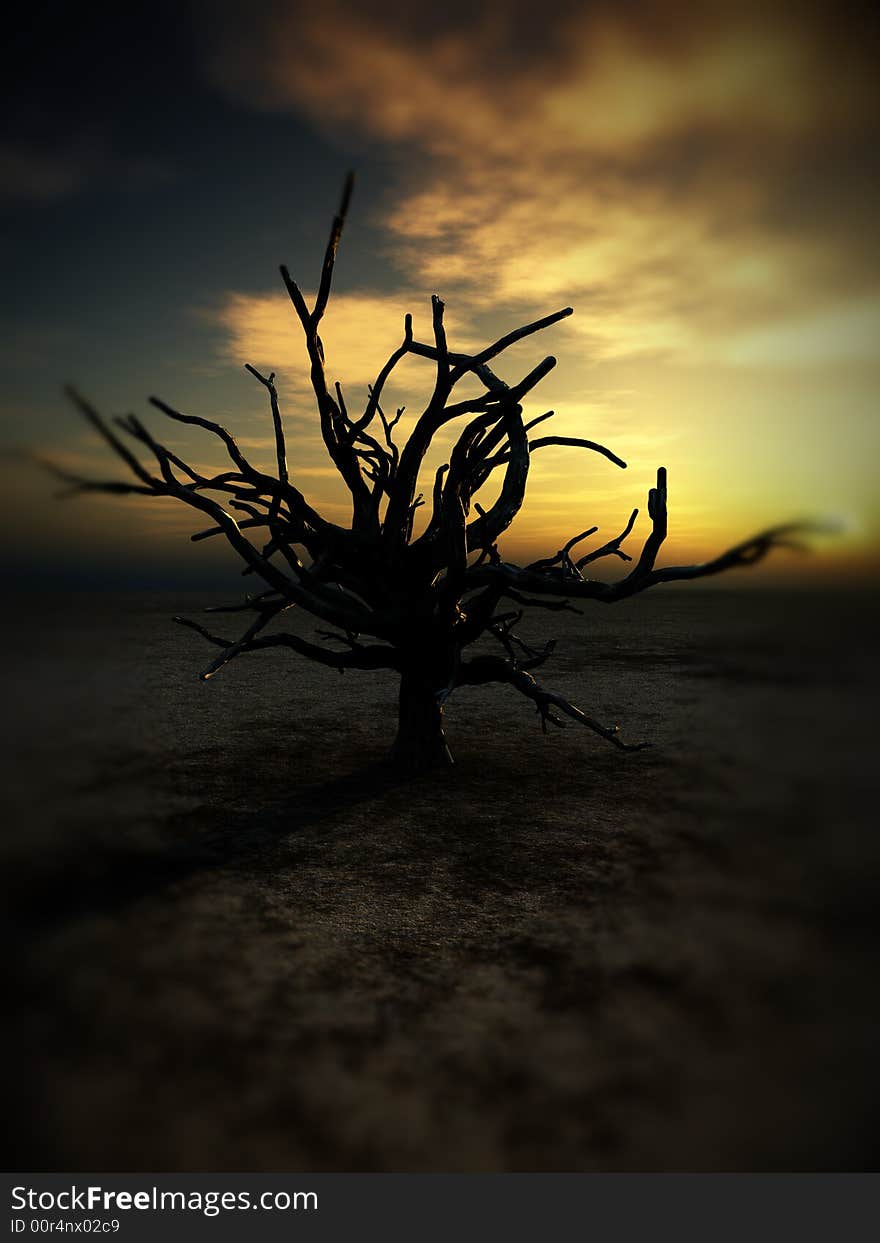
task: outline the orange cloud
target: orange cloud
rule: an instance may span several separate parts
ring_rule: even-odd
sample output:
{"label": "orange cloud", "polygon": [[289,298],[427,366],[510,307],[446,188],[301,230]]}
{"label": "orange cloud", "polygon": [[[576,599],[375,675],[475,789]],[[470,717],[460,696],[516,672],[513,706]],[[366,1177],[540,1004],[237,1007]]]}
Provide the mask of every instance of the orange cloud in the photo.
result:
{"label": "orange cloud", "polygon": [[[404,315],[412,314],[416,339],[431,340],[431,315],[429,299],[398,290],[391,294],[368,290],[333,293],[330,310],[321,327],[328,376],[333,382],[339,380],[354,404],[367,402],[367,388],[404,336]],[[221,305],[208,313],[223,330],[220,346],[222,356],[239,365],[245,359],[259,368],[278,370],[288,393],[294,396],[299,409],[311,410],[308,369],[301,328],[285,293],[246,294],[231,292]],[[472,342],[472,329],[452,307],[445,315],[448,336],[455,346],[466,349]],[[423,371],[430,377],[430,367],[411,360],[401,367],[409,382],[425,385],[414,372]],[[392,383],[388,391],[389,409],[395,397],[404,393]],[[315,295],[305,291],[310,306]]]}
{"label": "orange cloud", "polygon": [[858,243],[842,222],[819,237],[806,223],[781,229],[772,220],[775,201],[843,131],[865,122],[865,92],[858,75],[834,76],[817,60],[819,33],[794,12],[759,13],[747,6],[709,20],[701,7],[669,6],[664,39],[646,37],[659,25],[649,6],[561,7],[549,46],[532,50],[503,6],[489,6],[485,16],[423,32],[403,19],[397,7],[338,4],[270,11],[215,54],[214,71],[227,86],[267,106],[304,108],[323,126],[351,128],[421,155],[396,189],[387,221],[396,255],[402,253],[414,285],[465,298],[543,310],[545,301],[572,301],[582,313],[574,325],[604,354],[713,352],[721,339],[755,323],[783,322],[831,294],[839,303],[848,277],[861,288],[866,274],[851,252]]}
{"label": "orange cloud", "polygon": [[[563,364],[541,388],[541,402],[558,409],[559,430],[603,439],[633,462],[628,476],[602,475],[595,464],[551,455],[535,462],[528,532],[570,534],[566,513],[612,526],[642,499],[658,460],[673,466],[676,529],[698,532],[688,552],[707,553],[734,530],[808,508],[835,508],[842,498],[874,522],[873,487],[855,463],[871,460],[878,446],[863,417],[878,395],[873,343],[880,329],[880,271],[868,258],[870,169],[876,166],[876,76],[844,20],[817,17],[805,6],[715,6],[669,3],[521,6],[488,3],[477,12],[455,5],[431,15],[410,5],[338,2],[249,8],[246,23],[234,5],[215,25],[210,71],[218,85],[261,108],[294,109],[328,132],[385,144],[399,168],[380,220],[407,288],[441,293],[463,337],[480,338],[568,303],[577,313],[548,342]],[[326,318],[328,356],[347,384],[364,386],[398,340],[409,298],[370,290],[336,297]],[[266,299],[232,295],[218,315],[231,353],[280,368],[299,361],[295,329]]]}

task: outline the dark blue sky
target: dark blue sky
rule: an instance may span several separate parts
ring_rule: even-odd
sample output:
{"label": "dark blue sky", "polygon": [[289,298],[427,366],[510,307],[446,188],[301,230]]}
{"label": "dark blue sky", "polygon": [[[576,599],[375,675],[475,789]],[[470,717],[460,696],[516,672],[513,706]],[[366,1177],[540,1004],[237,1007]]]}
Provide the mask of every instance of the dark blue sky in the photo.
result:
{"label": "dark blue sky", "polygon": [[5,51],[8,137],[2,191],[4,440],[29,440],[33,416],[58,400],[59,385],[69,378],[116,399],[123,382],[133,401],[185,371],[210,336],[192,309],[212,303],[223,290],[263,290],[277,278],[278,262],[287,262],[306,284],[318,270],[328,222],[347,166],[370,160],[369,174],[360,176],[358,215],[353,227],[361,233],[361,243],[350,248],[341,282],[362,280],[376,246],[367,222],[381,186],[381,156],[361,142],[329,142],[289,112],[257,111],[237,104],[206,81],[197,52],[199,32],[184,6],[161,3],[88,13],[79,5],[36,5],[11,36]]}
{"label": "dark blue sky", "polygon": [[[210,414],[228,405],[230,374],[216,374],[216,326],[199,317],[198,310],[216,305],[226,291],[264,291],[279,281],[278,264],[285,261],[307,286],[319,271],[327,227],[347,168],[359,167],[359,210],[350,230],[361,240],[349,249],[339,283],[383,285],[385,268],[374,261],[380,244],[368,221],[382,191],[384,154],[365,141],[320,135],[292,112],[254,109],[211,83],[204,73],[205,33],[189,6],[162,1],[148,5],[39,4],[8,17],[3,62],[5,133],[0,141],[0,247],[5,275],[0,303],[0,440],[5,451],[34,447],[51,452],[83,432],[60,390],[72,380],[105,410],[142,409],[150,392]],[[5,559],[33,582],[66,580],[144,585],[212,582],[226,574],[221,550],[180,548],[169,561],[167,542],[144,540],[124,555],[118,546],[91,547],[80,538],[75,558],[51,529],[61,514],[46,508],[42,521],[18,524],[14,494],[5,539]],[[50,487],[41,478],[19,480],[26,502],[48,500]],[[232,404],[249,392],[233,372]],[[79,523],[82,502],[69,516]]]}

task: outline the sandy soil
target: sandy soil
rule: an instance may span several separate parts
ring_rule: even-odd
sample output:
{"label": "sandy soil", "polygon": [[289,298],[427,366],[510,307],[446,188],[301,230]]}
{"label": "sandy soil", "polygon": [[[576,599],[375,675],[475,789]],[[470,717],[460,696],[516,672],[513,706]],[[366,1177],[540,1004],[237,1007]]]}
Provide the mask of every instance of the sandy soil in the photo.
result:
{"label": "sandy soil", "polygon": [[166,620],[205,600],[101,594],[32,600],[27,620],[6,610],[7,699],[5,873],[9,887],[6,1067],[13,1070],[17,1148],[7,1168],[137,1170],[554,1170],[870,1168],[877,1095],[877,832],[868,809],[876,793],[876,600],[670,589],[580,618],[540,616],[530,634],[560,636],[559,653],[542,680],[655,748],[624,756],[575,726],[543,738],[530,705],[509,688],[463,691],[449,704],[448,731],[458,763],[452,776],[400,783],[381,764],[394,732],[395,687],[389,677],[325,672],[281,652],[243,658],[208,685],[194,679],[210,655],[202,640]]}

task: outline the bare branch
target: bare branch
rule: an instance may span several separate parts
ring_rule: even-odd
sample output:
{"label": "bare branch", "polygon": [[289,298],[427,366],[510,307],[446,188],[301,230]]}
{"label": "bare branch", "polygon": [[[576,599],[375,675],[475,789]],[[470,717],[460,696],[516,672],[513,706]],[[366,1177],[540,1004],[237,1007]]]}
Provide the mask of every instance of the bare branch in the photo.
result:
{"label": "bare branch", "polygon": [[526,567],[527,571],[548,571],[561,562],[570,573],[575,569],[570,558],[571,549],[597,531],[598,527],[594,526],[571,538],[554,556],[537,560]]}
{"label": "bare branch", "polygon": [[[661,583],[706,577],[737,567],[754,565],[776,549],[792,546],[792,540],[798,536],[834,533],[834,527],[824,523],[788,523],[762,532],[744,541],[706,563],[655,569],[655,560],[667,534],[667,477],[665,467],[657,471],[657,485],[649,491],[648,508],[653,525],[635,567],[625,578],[613,583],[588,579],[574,580],[549,573],[521,568],[508,564],[470,566],[466,576],[467,590],[494,585],[502,594],[515,599],[524,591],[540,595],[547,594],[612,603]],[[634,514],[620,539],[626,534],[634,520]]]}
{"label": "bare branch", "polygon": [[151,490],[158,482],[146,471],[138,460],[116,436],[91,404],[72,386],[66,386],[65,393],[80,412],[117,454],[129,467],[134,475],[142,481]]}
{"label": "bare branch", "polygon": [[628,536],[632,529],[639,512],[637,507],[632,512],[625,528],[620,534],[596,550],[579,559],[577,563],[577,569],[581,570],[584,566],[607,555],[615,555],[625,561],[633,560],[630,556],[621,550],[620,546],[624,539]]}
{"label": "bare branch", "polygon": [[571,306],[558,311],[510,332],[474,356],[461,356],[456,360],[456,364],[451,376],[451,381],[454,385],[467,371],[476,371],[502,353],[513,344],[550,326],[573,314]]}
{"label": "bare branch", "polygon": [[368,389],[368,401],[363,417],[354,425],[359,430],[367,428],[378,411],[383,423],[389,447],[393,447],[391,436],[391,430],[402,414],[402,409],[398,411],[396,418],[389,423],[382,412],[379,405],[384,386],[392,371],[411,349],[412,341],[412,315],[407,313],[404,322],[404,338],[402,343],[386,362],[373,385]]}
{"label": "bare branch", "polygon": [[230,458],[247,479],[257,474],[241,452],[235,440],[229,432],[219,424],[195,415],[187,415],[175,409],[157,397],[152,395],[149,399],[151,404],[170,418],[181,423],[200,427],[211,432],[223,441]]}
{"label": "bare branch", "polygon": [[337,249],[347,214],[354,186],[354,173],[350,172],[346,179],[339,208],[331,226],[331,231],[326,250],[318,292],[311,318],[314,329],[323,317],[329,298]]}
{"label": "bare branch", "polygon": [[[274,372],[264,375],[249,363],[245,368],[267,390],[274,433],[276,472],[268,475],[252,465],[228,430],[212,420],[182,413],[154,396],[150,402],[173,421],[205,429],[221,441],[231,465],[214,474],[201,474],[130,414],[110,425],[75,389],[68,392],[76,407],[131,472],[132,481],[94,481],[45,463],[70,492],[171,496],[201,514],[209,523],[190,537],[197,542],[222,535],[243,562],[242,574],[257,574],[267,586],[240,602],[208,611],[249,614],[247,629],[236,639],[223,638],[190,619],[175,618],[221,650],[202,675],[206,680],[243,653],[285,647],[332,669],[387,669],[401,674],[400,729],[394,755],[431,763],[448,757],[441,721],[443,703],[459,685],[509,684],[534,703],[544,729],[572,720],[623,750],[642,749],[622,742],[616,731],[536,682],[530,674],[551,656],[554,640],[535,648],[516,632],[527,608],[579,612],[573,601],[615,602],[661,583],[698,578],[755,563],[777,548],[796,546],[801,535],[822,529],[813,524],[787,524],[759,533],[704,564],[656,567],[667,532],[667,478],[662,467],[647,500],[651,529],[627,575],[614,583],[589,579],[581,571],[604,556],[633,561],[622,548],[640,512],[634,508],[624,531],[577,558],[573,551],[598,529],[593,526],[574,535],[556,552],[522,567],[502,559],[498,543],[523,506],[532,453],[548,447],[587,449],[624,468],[623,459],[593,439],[571,436],[529,436],[553,411],[526,418],[523,403],[557,363],[551,355],[510,383],[494,370],[495,360],[512,346],[569,316],[569,307],[517,328],[472,354],[452,349],[447,340],[442,300],[432,296],[432,341],[415,341],[411,316],[405,316],[403,337],[369,387],[362,415],[350,410],[340,379],[329,384],[319,328],[329,304],[337,255],[354,181],[348,176],[327,243],[313,309],[283,266],[282,278],[302,328],[322,439],[330,460],[351,494],[351,525],[331,523],[311,506],[290,480],[286,438]],[[431,396],[400,449],[393,436],[405,406],[388,418],[381,401],[393,371],[408,354],[435,364]],[[424,502],[418,484],[431,448],[452,423],[458,427],[454,445],[434,474],[431,517],[419,539],[413,539],[414,513]],[[274,618],[295,605],[330,627],[313,642],[289,633],[263,633]],[[503,647],[505,657],[480,655],[464,662],[463,650],[487,633]],[[504,474],[495,502],[484,509],[476,495],[499,468]],[[471,375],[481,391],[452,400],[457,383]],[[148,451],[148,467],[128,447],[115,428]],[[499,612],[505,600],[521,607]]]}
{"label": "bare branch", "polygon": [[216,635],[192,620],[177,616],[172,619],[179,624],[195,631],[215,645],[223,648],[225,653],[235,648],[232,658],[243,653],[275,647],[288,648],[320,664],[337,669],[387,669],[400,671],[400,661],[394,648],[383,645],[358,645],[355,650],[339,653],[320,647],[292,634],[285,632],[256,637],[245,642],[234,642]]}
{"label": "bare branch", "polygon": [[267,390],[269,394],[276,446],[276,457],[279,481],[281,485],[278,496],[287,485],[288,477],[285,440],[276,387],[274,383],[276,373],[272,372],[265,378],[258,370],[248,363],[245,367]]}
{"label": "bare branch", "polygon": [[[547,446],[559,446],[580,447],[596,452],[605,457],[616,465],[625,469],[627,464],[608,448],[596,442],[582,438],[554,436],[552,437],[542,437],[530,442],[530,453]],[[492,458],[487,459],[485,465],[491,468],[508,460],[509,453],[504,451]]]}
{"label": "bare branch", "polygon": [[541,719],[542,729],[546,732],[548,723],[559,726],[563,724],[555,714],[554,709],[564,714],[624,751],[637,751],[649,747],[650,743],[626,744],[619,737],[619,726],[608,727],[588,715],[560,695],[543,689],[528,672],[496,657],[480,656],[461,664],[458,681],[458,685],[479,685],[496,682],[511,685],[535,703]]}
{"label": "bare branch", "polygon": [[244,601],[233,605],[224,605],[208,606],[203,610],[207,613],[229,613],[247,611],[261,611],[272,606],[276,601],[271,598],[278,596],[271,588],[256,595],[246,595]]}

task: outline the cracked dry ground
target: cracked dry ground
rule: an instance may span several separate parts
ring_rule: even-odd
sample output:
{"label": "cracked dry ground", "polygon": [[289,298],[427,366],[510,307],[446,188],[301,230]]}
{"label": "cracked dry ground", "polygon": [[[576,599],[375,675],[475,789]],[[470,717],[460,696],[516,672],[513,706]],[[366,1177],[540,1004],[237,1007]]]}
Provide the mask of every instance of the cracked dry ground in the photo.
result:
{"label": "cracked dry ground", "polygon": [[28,627],[7,614],[7,699],[5,873],[9,886],[6,1049],[21,1143],[6,1168],[138,1170],[554,1170],[868,1168],[875,1106],[877,837],[870,812],[875,787],[876,601],[856,592],[842,596],[667,589],[580,617],[540,615],[523,635],[561,640],[541,680],[654,748],[624,756],[574,725],[543,738],[531,706],[508,687],[461,691],[448,705],[448,730],[457,765],[452,776],[396,781],[381,763],[394,733],[395,687],[387,676],[325,672],[283,652],[244,657],[207,685],[194,680],[211,652],[167,618],[210,602],[203,597],[89,594],[38,600]]}

